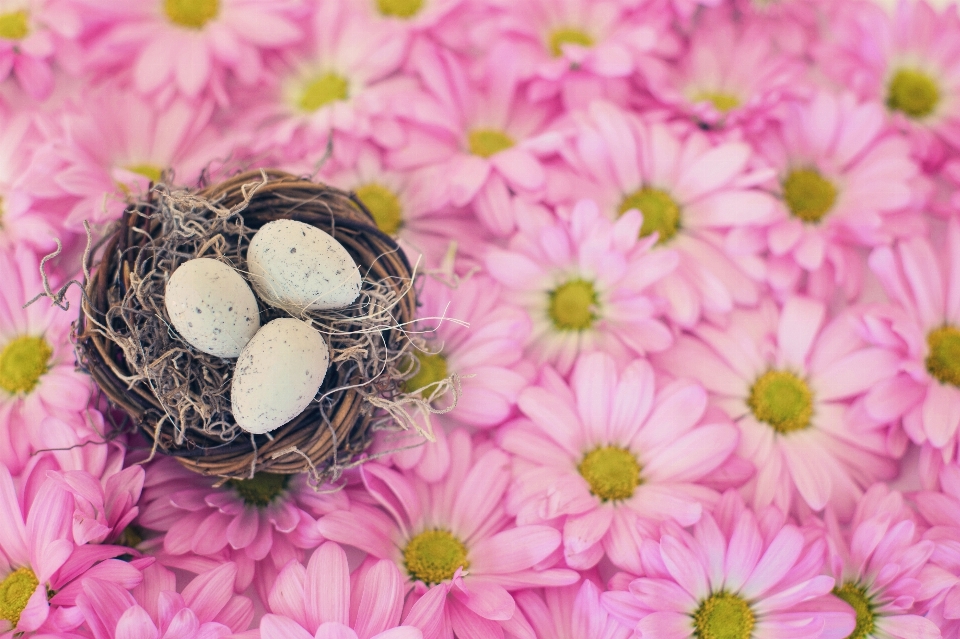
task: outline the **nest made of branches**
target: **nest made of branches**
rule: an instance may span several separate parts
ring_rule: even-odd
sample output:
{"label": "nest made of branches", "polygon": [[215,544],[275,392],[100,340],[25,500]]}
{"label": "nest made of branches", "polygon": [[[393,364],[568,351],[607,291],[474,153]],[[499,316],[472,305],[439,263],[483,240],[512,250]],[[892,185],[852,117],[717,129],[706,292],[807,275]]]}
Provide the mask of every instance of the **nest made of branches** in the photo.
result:
{"label": "nest made of branches", "polygon": [[[407,333],[417,307],[411,267],[394,240],[380,231],[360,201],[346,192],[278,171],[247,172],[197,192],[171,190],[163,184],[156,185],[144,199],[128,207],[121,221],[104,243],[99,264],[89,274],[77,330],[77,358],[113,404],[123,409],[153,443],[154,450],[177,457],[186,467],[205,474],[249,479],[256,471],[286,474],[310,472],[319,480],[335,477],[359,457],[378,428],[408,427],[413,423],[399,424],[411,403],[429,411],[431,397],[451,389],[457,379],[445,380],[435,392],[403,393],[403,382],[416,374],[418,341]],[[182,262],[201,256],[222,260],[247,278],[246,249],[254,232],[269,221],[289,218],[313,225],[332,235],[351,254],[364,277],[359,299],[349,307],[332,311],[305,311],[296,316],[317,328],[329,343],[331,364],[318,395],[303,413],[270,434],[253,436],[239,429],[230,412],[230,384],[236,360],[207,355],[188,345],[170,324],[163,299],[167,279]],[[292,316],[259,300],[262,326],[276,317]]]}

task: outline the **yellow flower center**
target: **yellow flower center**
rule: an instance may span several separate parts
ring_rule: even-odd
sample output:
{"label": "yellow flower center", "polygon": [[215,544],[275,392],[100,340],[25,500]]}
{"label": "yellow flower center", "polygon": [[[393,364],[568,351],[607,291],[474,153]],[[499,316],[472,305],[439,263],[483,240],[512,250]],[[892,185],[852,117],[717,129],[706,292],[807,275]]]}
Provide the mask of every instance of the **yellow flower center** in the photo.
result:
{"label": "yellow flower center", "polygon": [[244,502],[249,505],[259,507],[265,507],[271,503],[286,490],[289,483],[290,475],[277,474],[262,472],[257,472],[252,479],[233,479],[226,481],[227,485],[234,489]]}
{"label": "yellow flower center", "polygon": [[132,523],[122,530],[118,538],[115,543],[124,547],[135,548],[144,541],[144,531]]}
{"label": "yellow flower center", "polygon": [[403,382],[403,390],[409,394],[437,383],[447,378],[449,374],[446,359],[441,353],[430,354],[417,351],[414,356],[419,363],[419,368],[416,374]]}
{"label": "yellow flower center", "polygon": [[813,396],[806,382],[791,372],[779,370],[771,370],[761,376],[751,388],[747,403],[757,420],[767,424],[779,433],[784,434],[809,428],[813,413]]}
{"label": "yellow flower center", "polygon": [[740,106],[740,99],[734,94],[723,92],[717,92],[703,91],[694,96],[694,102],[709,101],[719,111],[724,114]]}
{"label": "yellow flower center", "polygon": [[128,171],[138,174],[147,178],[154,183],[162,182],[163,168],[155,165],[147,164],[136,164],[125,167]]}
{"label": "yellow flower center", "polygon": [[164,10],[167,16],[173,23],[183,27],[194,29],[201,29],[207,23],[217,17],[220,8],[218,0],[164,0]]}
{"label": "yellow flower center", "polygon": [[755,623],[755,616],[747,602],[741,597],[721,591],[712,595],[701,603],[694,615],[695,636],[699,639],[750,639]]}
{"label": "yellow flower center", "polygon": [[307,82],[303,89],[298,102],[299,108],[306,112],[313,112],[333,102],[345,100],[349,97],[349,83],[346,77],[334,72],[326,72]]}
{"label": "yellow flower center", "polygon": [[960,329],[953,326],[944,326],[933,330],[928,334],[927,338],[929,353],[926,359],[926,366],[930,375],[942,383],[960,387]]}
{"label": "yellow flower center", "polygon": [[549,293],[549,301],[548,314],[558,330],[580,331],[590,328],[596,318],[595,312],[598,302],[598,297],[592,283],[581,279],[575,279],[562,284]]}
{"label": "yellow flower center", "polygon": [[12,40],[19,40],[25,38],[29,32],[29,15],[27,11],[22,10],[0,14],[0,38]]}
{"label": "yellow flower center", "polygon": [[395,236],[403,224],[402,209],[399,199],[391,190],[384,186],[374,183],[370,183],[357,187],[354,192],[356,196],[363,204],[371,214],[378,228],[388,235]]}
{"label": "yellow flower center", "polygon": [[637,209],[643,214],[643,221],[640,233],[640,237],[646,237],[655,232],[659,233],[657,244],[664,244],[675,236],[680,228],[681,216],[679,204],[665,191],[649,187],[645,187],[624,196],[617,212],[622,215],[629,210]]}
{"label": "yellow flower center", "polygon": [[875,628],[875,620],[876,616],[873,605],[866,593],[866,588],[853,582],[847,582],[842,585],[833,589],[833,594],[847,603],[854,609],[856,616],[856,623],[854,631],[846,639],[865,639],[873,635]]}
{"label": "yellow flower center", "polygon": [[820,221],[829,212],[836,202],[838,192],[835,186],[821,175],[817,170],[808,168],[792,170],[784,179],[782,185],[784,199],[792,215],[806,222],[815,223]]}
{"label": "yellow flower center", "polygon": [[26,394],[31,392],[36,386],[41,376],[46,373],[49,367],[49,361],[54,349],[41,337],[23,336],[10,341],[0,352],[0,387],[12,394]]}
{"label": "yellow flower center", "polygon": [[493,129],[475,129],[470,132],[468,136],[468,146],[471,153],[484,158],[488,158],[493,155],[507,149],[511,148],[515,143],[513,139],[505,133],[499,130]]}
{"label": "yellow flower center", "polygon": [[376,0],[378,10],[382,15],[406,19],[413,17],[420,11],[423,5],[423,0]]}
{"label": "yellow flower center", "polygon": [[34,572],[28,568],[19,568],[7,576],[0,584],[0,618],[8,620],[15,628],[25,607],[38,586],[39,582]]}
{"label": "yellow flower center", "polygon": [[563,53],[563,45],[568,44],[573,44],[585,47],[589,47],[593,46],[594,42],[593,38],[585,32],[579,29],[568,27],[562,27],[550,32],[548,39],[548,47],[554,57],[560,57]]}
{"label": "yellow flower center", "polygon": [[453,577],[459,567],[469,568],[470,563],[467,558],[468,552],[464,544],[449,531],[436,529],[422,532],[409,541],[403,551],[404,566],[412,579],[421,581],[428,585],[438,584]]}
{"label": "yellow flower center", "polygon": [[606,446],[597,448],[587,453],[577,467],[578,471],[587,482],[593,495],[605,502],[628,499],[633,496],[635,489],[641,482],[640,473],[641,467],[634,454],[626,449],[614,446]]}
{"label": "yellow flower center", "polygon": [[931,114],[935,109],[940,99],[940,91],[936,82],[926,73],[912,69],[898,69],[889,82],[886,103],[891,110],[898,110],[913,118],[919,119]]}

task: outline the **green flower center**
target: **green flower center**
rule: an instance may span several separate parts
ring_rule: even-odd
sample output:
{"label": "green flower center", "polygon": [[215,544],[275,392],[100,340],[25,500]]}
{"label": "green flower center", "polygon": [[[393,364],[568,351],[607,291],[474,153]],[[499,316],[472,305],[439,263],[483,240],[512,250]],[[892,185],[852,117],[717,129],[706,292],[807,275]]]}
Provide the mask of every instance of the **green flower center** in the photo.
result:
{"label": "green flower center", "polygon": [[300,109],[306,112],[313,112],[333,102],[345,100],[349,97],[349,82],[345,77],[334,72],[326,72],[307,82],[297,103]]}
{"label": "green flower center", "polygon": [[592,283],[581,279],[575,279],[562,284],[549,293],[549,304],[548,313],[555,326],[558,330],[579,331],[589,329],[597,318],[594,312],[598,303],[598,296]]}
{"label": "green flower center", "polygon": [[923,72],[911,69],[899,69],[890,80],[886,103],[891,110],[898,110],[913,118],[921,118],[931,114],[939,103],[940,97],[940,91],[938,85],[930,76]]}
{"label": "green flower center", "polygon": [[115,543],[119,545],[131,548],[136,548],[144,539],[144,531],[135,525],[131,524],[124,528]]}
{"label": "green flower center", "polygon": [[417,351],[414,356],[419,363],[419,368],[416,374],[403,382],[403,388],[404,392],[411,393],[437,383],[447,378],[449,374],[446,359],[441,353],[430,354]]}
{"label": "green flower center", "polygon": [[41,337],[24,336],[15,339],[8,343],[0,353],[0,387],[12,394],[26,394],[31,392],[36,386],[40,378],[48,369],[53,350],[47,342]]}
{"label": "green flower center", "polygon": [[406,19],[415,16],[421,9],[423,5],[423,0],[376,0],[378,9],[381,14],[385,16],[396,17]]}
{"label": "green flower center", "polygon": [[820,221],[830,210],[835,204],[838,192],[835,186],[821,175],[817,170],[808,168],[794,169],[787,175],[782,184],[783,194],[784,199],[792,215],[806,222],[816,223]]}
{"label": "green flower center", "polygon": [[930,332],[927,337],[929,352],[925,362],[929,374],[942,383],[960,387],[960,329],[952,326],[943,326]]}
{"label": "green flower center", "polygon": [[813,397],[807,383],[791,372],[779,370],[772,370],[762,375],[751,388],[747,403],[758,421],[768,424],[777,432],[784,434],[810,427],[813,413]]}
{"label": "green flower center", "polygon": [[719,111],[724,114],[740,106],[740,99],[734,94],[723,92],[717,92],[703,91],[694,96],[694,102],[709,101]]}
{"label": "green flower center", "polygon": [[193,29],[200,29],[211,20],[217,17],[219,10],[219,0],[164,0],[164,10],[170,20],[177,25]]}
{"label": "green flower center", "polygon": [[721,591],[712,595],[701,603],[694,615],[695,636],[699,639],[750,639],[755,623],[755,617],[748,603],[741,597]]}
{"label": "green flower center", "polygon": [[6,577],[0,584],[0,618],[7,620],[16,628],[22,612],[39,584],[39,580],[30,568],[19,568]]}
{"label": "green flower center", "polygon": [[0,38],[12,40],[19,40],[25,38],[29,32],[29,15],[27,11],[22,10],[0,14]]}
{"label": "green flower center", "polygon": [[502,131],[494,129],[474,129],[468,135],[468,146],[471,153],[484,158],[488,158],[493,155],[514,146],[515,142],[512,138]]}
{"label": "green flower center", "polygon": [[634,454],[626,449],[614,446],[606,446],[597,448],[587,453],[577,467],[578,471],[587,482],[593,495],[605,502],[609,501],[624,500],[632,497],[636,488],[641,482],[640,473],[641,467]]}
{"label": "green flower center", "polygon": [[162,182],[163,168],[155,165],[147,164],[136,164],[125,167],[128,171],[148,178],[152,182],[157,183]]}
{"label": "green flower center", "polygon": [[585,32],[579,29],[568,27],[561,27],[551,32],[548,38],[548,47],[554,57],[560,57],[563,53],[563,45],[572,44],[588,47],[593,46],[594,42],[593,38]]}
{"label": "green flower center", "polygon": [[227,485],[234,489],[244,502],[249,505],[259,507],[265,507],[275,500],[288,487],[290,475],[277,474],[262,472],[257,472],[252,479],[233,479],[226,481]]}
{"label": "green flower center", "polygon": [[842,585],[833,589],[833,594],[847,603],[854,609],[856,616],[856,623],[854,631],[846,639],[865,639],[873,635],[875,628],[875,616],[874,607],[866,593],[866,588],[853,582],[847,582]]}
{"label": "green flower center", "polygon": [[395,236],[403,224],[402,209],[398,197],[387,187],[375,183],[371,183],[357,187],[354,192],[356,196],[363,204],[371,214],[378,228],[388,235]]}
{"label": "green flower center", "polygon": [[412,579],[421,581],[428,585],[438,584],[453,577],[459,567],[469,568],[470,563],[467,558],[467,547],[449,531],[436,529],[424,531],[411,539],[403,550],[404,566]]}
{"label": "green flower center", "polygon": [[681,218],[679,205],[667,192],[655,188],[645,187],[626,195],[618,208],[618,214],[622,215],[629,210],[637,209],[643,214],[643,221],[640,233],[640,237],[646,237],[655,232],[659,233],[657,244],[664,244],[676,235],[680,227]]}

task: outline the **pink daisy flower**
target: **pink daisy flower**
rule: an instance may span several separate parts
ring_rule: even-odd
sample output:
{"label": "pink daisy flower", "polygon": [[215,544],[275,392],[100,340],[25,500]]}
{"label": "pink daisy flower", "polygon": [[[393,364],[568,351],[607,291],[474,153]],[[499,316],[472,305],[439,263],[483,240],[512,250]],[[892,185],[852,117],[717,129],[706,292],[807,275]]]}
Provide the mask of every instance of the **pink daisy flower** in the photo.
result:
{"label": "pink daisy flower", "polygon": [[59,38],[74,38],[80,33],[81,23],[76,7],[69,2],[54,0],[11,0],[0,7],[0,82],[12,74],[24,92],[34,99],[43,100],[51,94],[54,83],[54,75],[51,67]]}
{"label": "pink daisy flower", "polygon": [[486,259],[486,267],[491,276],[503,285],[505,302],[526,310],[534,326],[526,349],[538,363],[550,363],[563,373],[568,372],[579,353],[602,349],[623,358],[663,350],[672,343],[672,334],[660,318],[660,301],[648,293],[651,287],[672,272],[677,264],[677,254],[671,250],[650,250],[655,238],[640,239],[642,217],[635,209],[613,223],[602,216],[594,202],[583,200],[575,205],[568,221],[524,219],[520,230],[511,240],[507,249],[491,248]]}
{"label": "pink daisy flower", "polygon": [[656,357],[655,361],[673,375],[697,378],[713,395],[713,401],[735,420],[741,432],[738,454],[754,463],[758,474],[744,489],[757,509],[773,504],[784,511],[821,510],[829,503],[843,520],[849,518],[864,489],[879,479],[892,479],[898,467],[887,451],[886,424],[872,421],[857,401],[878,383],[895,375],[899,358],[883,348],[867,346],[858,336],[855,323],[849,315],[841,315],[825,324],[826,310],[822,302],[794,295],[779,308],[763,302],[757,310],[733,312],[727,331],[703,325],[693,335],[680,337],[672,349]]}
{"label": "pink daisy flower", "polygon": [[[22,304],[43,291],[37,258],[23,246],[11,252],[0,250],[0,330],[0,442],[0,461],[16,474],[20,473],[32,453],[43,446],[40,426],[46,416],[58,417],[79,428],[82,423],[81,411],[87,406],[91,392],[89,377],[75,370],[75,355],[70,338],[71,324],[77,316],[72,312],[65,312],[43,299],[25,309]],[[71,294],[72,308],[76,308],[76,296]]]}
{"label": "pink daisy flower", "polygon": [[866,408],[874,418],[886,421],[902,418],[903,428],[913,441],[939,450],[946,463],[957,458],[958,430],[960,423],[960,336],[960,223],[954,218],[947,224],[944,241],[936,249],[928,238],[915,238],[902,241],[895,247],[877,248],[870,257],[870,266],[897,307],[868,313],[864,317],[864,331],[870,340],[886,348],[898,361],[898,372],[893,378],[878,383],[867,397]]}
{"label": "pink daisy flower", "polygon": [[670,318],[684,326],[695,325],[703,311],[718,316],[729,312],[735,304],[754,305],[759,297],[758,281],[764,277],[765,265],[749,236],[761,231],[776,219],[776,200],[756,186],[773,177],[769,170],[752,170],[753,154],[749,146],[739,142],[711,143],[701,131],[674,128],[660,123],[645,123],[607,102],[593,102],[586,111],[578,115],[572,144],[564,157],[576,177],[559,175],[551,190],[550,199],[568,205],[589,193],[605,216],[615,219],[634,209],[642,211],[645,220],[638,234],[655,247],[651,256],[667,248],[678,253],[680,263],[676,271],[659,281],[653,289],[668,301]]}
{"label": "pink daisy flower", "polygon": [[795,290],[803,272],[827,280],[819,289],[830,291],[829,286],[846,287],[849,295],[858,294],[862,275],[860,268],[863,259],[850,248],[856,246],[875,246],[923,229],[922,222],[913,214],[924,205],[926,188],[917,165],[911,158],[908,141],[887,129],[881,107],[873,102],[860,103],[849,93],[839,97],[821,90],[809,104],[795,106],[777,133],[760,144],[762,153],[777,171],[779,187],[776,192],[782,216],[767,232],[767,242],[773,256],[770,261],[769,278],[774,287],[783,291]]}
{"label": "pink daisy flower", "polygon": [[302,559],[304,549],[314,548],[321,540],[314,532],[316,517],[347,506],[346,494],[334,491],[317,491],[309,484],[307,475],[284,475],[258,473],[251,479],[229,480],[216,489],[217,478],[200,476],[183,468],[172,458],[161,458],[149,465],[146,477],[140,515],[137,524],[147,529],[163,532],[163,550],[170,555],[197,555],[228,559],[238,565],[238,590],[242,591],[256,578],[256,586],[265,596],[278,572],[290,559]]}
{"label": "pink daisy flower", "polygon": [[58,483],[73,496],[75,504],[73,518],[73,534],[76,544],[95,543],[114,543],[121,539],[139,512],[138,504],[144,481],[144,472],[142,466],[131,466],[124,469],[105,473],[101,478],[83,470],[70,470],[63,472],[49,472],[48,479]]}
{"label": "pink daisy flower", "polygon": [[735,492],[727,492],[714,513],[705,513],[689,534],[674,523],[665,525],[659,543],[651,542],[651,547],[644,555],[647,565],[644,577],[630,581],[628,591],[605,592],[601,597],[604,605],[612,614],[632,626],[636,636],[645,639],[683,639],[687,637],[722,637],[760,639],[799,638],[842,639],[852,636],[856,622],[851,610],[828,596],[835,583],[832,577],[817,574],[823,564],[824,545],[822,539],[808,540],[799,528],[784,522],[784,515],[772,508],[756,514],[746,508]]}
{"label": "pink daisy flower", "polygon": [[707,416],[707,392],[697,384],[679,380],[656,391],[653,370],[645,361],[634,361],[619,375],[613,358],[600,352],[582,356],[574,367],[569,387],[550,369],[543,370],[541,385],[523,390],[518,405],[528,419],[514,421],[499,434],[502,447],[516,456],[513,481],[506,507],[517,514],[519,522],[549,522],[563,528],[564,556],[568,565],[580,570],[595,566],[605,554],[617,567],[639,574],[639,537],[656,529],[648,523],[672,519],[689,526],[701,518],[702,507],[716,501],[720,496],[697,482],[721,466],[737,447],[738,430],[723,416]]}
{"label": "pink daisy flower", "polygon": [[317,529],[325,538],[366,551],[372,558],[392,560],[405,576],[406,587],[411,592],[407,606],[416,600],[417,621],[406,619],[424,630],[425,639],[446,639],[482,634],[499,638],[506,634],[532,638],[532,632],[519,615],[511,591],[531,587],[565,585],[577,581],[578,575],[570,570],[551,568],[561,542],[560,533],[549,526],[531,525],[516,526],[504,511],[503,498],[509,479],[509,459],[501,450],[473,443],[463,430],[454,431],[450,436],[451,461],[446,477],[432,484],[374,463],[360,467],[364,486],[380,508],[353,501],[349,510],[334,511],[319,520]]}
{"label": "pink daisy flower", "polygon": [[393,561],[381,560],[359,573],[355,582],[351,578],[346,553],[334,542],[326,542],[314,551],[306,567],[292,560],[279,574],[268,601],[271,614],[264,615],[260,623],[260,638],[265,639],[310,639],[314,637],[337,636],[346,639],[421,639],[423,635],[419,629],[410,625],[400,625],[404,596],[403,578]]}
{"label": "pink daisy flower", "polygon": [[934,550],[934,542],[921,539],[916,524],[912,521],[899,493],[890,491],[883,483],[870,488],[858,504],[854,518],[846,530],[842,529],[828,509],[826,521],[828,549],[826,567],[829,574],[836,579],[833,593],[852,607],[856,615],[856,627],[851,636],[860,638],[933,639],[940,637],[940,631],[933,622],[917,614],[916,602],[922,595],[927,562]]}
{"label": "pink daisy flower", "polygon": [[145,571],[143,584],[131,594],[111,583],[96,579],[86,580],[76,603],[83,614],[85,635],[94,639],[155,639],[159,637],[170,639],[208,639],[232,637],[248,628],[254,616],[254,605],[248,598],[234,594],[233,585],[237,572],[236,564],[228,562],[193,578],[178,594],[175,575],[158,564],[153,565]]}
{"label": "pink daisy flower", "polygon": [[408,143],[390,153],[388,160],[392,166],[403,169],[432,165],[441,166],[450,203],[458,207],[472,203],[478,219],[494,233],[503,236],[514,229],[509,203],[511,193],[534,193],[545,185],[546,173],[540,157],[554,151],[561,141],[556,133],[545,133],[546,126],[556,114],[548,105],[530,103],[520,92],[519,63],[516,52],[506,46],[489,52],[481,77],[469,79],[464,64],[450,52],[422,43],[411,52],[410,65],[419,75],[427,90],[410,92],[397,101],[397,109],[413,126],[407,125]]}
{"label": "pink daisy flower", "polygon": [[142,93],[158,92],[168,97],[178,92],[192,98],[208,91],[222,102],[227,102],[224,86],[228,74],[246,85],[252,85],[262,77],[264,53],[295,43],[303,37],[293,12],[297,5],[284,1],[244,0],[166,0],[162,2],[129,2],[125,0],[84,0],[89,6],[84,10],[91,21],[104,23],[91,46],[91,62],[96,66],[118,66],[130,69],[134,86]]}
{"label": "pink daisy flower", "polygon": [[557,639],[628,639],[632,633],[630,629],[612,616],[601,606],[601,589],[591,580],[585,579],[582,583],[558,588],[544,589],[541,594],[534,590],[525,590],[516,594],[515,598],[519,607],[530,623],[538,637],[549,637]]}

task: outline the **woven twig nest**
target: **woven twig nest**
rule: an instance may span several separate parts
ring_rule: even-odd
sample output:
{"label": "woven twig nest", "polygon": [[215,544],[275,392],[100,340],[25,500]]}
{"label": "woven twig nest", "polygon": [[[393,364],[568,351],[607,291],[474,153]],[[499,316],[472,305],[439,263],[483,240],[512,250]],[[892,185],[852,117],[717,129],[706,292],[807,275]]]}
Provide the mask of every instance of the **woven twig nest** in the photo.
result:
{"label": "woven twig nest", "polygon": [[[378,229],[363,204],[346,192],[277,171],[248,172],[194,193],[154,187],[148,197],[129,206],[115,232],[106,239],[99,263],[90,271],[77,330],[77,357],[112,403],[123,410],[152,442],[156,451],[177,457],[184,466],[204,474],[248,479],[255,471],[283,474],[311,472],[317,477],[329,475],[353,460],[363,451],[377,422],[391,420],[383,407],[402,395],[403,380],[412,375],[410,342],[403,327],[413,321],[416,301],[410,265],[394,241]],[[230,412],[229,389],[235,360],[222,359],[193,350],[173,331],[162,302],[162,289],[173,270],[184,261],[201,256],[218,258],[246,274],[246,248],[255,230],[277,218],[306,222],[330,234],[347,249],[365,276],[360,299],[350,307],[330,313],[314,322],[327,339],[332,361],[317,397],[300,415],[268,435],[251,435],[237,428]],[[290,314],[259,301],[263,323]]]}

